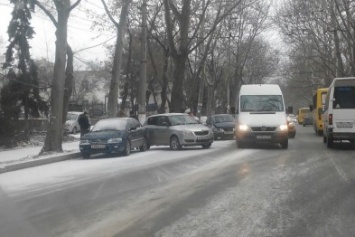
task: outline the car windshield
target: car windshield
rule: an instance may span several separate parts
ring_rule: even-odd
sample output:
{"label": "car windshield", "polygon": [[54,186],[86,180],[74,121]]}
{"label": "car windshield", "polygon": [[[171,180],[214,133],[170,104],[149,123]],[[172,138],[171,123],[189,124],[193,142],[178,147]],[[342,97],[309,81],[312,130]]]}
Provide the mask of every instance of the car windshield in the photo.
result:
{"label": "car windshield", "polygon": [[241,112],[280,112],[284,111],[284,109],[281,95],[243,95],[245,96],[241,96],[240,107],[241,105]]}
{"label": "car windshield", "polygon": [[172,116],[169,116],[169,121],[172,126],[177,125],[194,124],[198,124],[198,122],[192,117],[188,115],[176,115]]}
{"label": "car windshield", "polygon": [[72,114],[68,113],[66,117],[66,120],[69,121],[73,121],[77,119],[78,115],[76,114]]}
{"label": "car windshield", "polygon": [[93,131],[111,130],[124,130],[126,127],[127,120],[123,120],[115,119],[114,120],[110,119],[108,120],[101,120],[97,122],[92,130]]}
{"label": "car windshield", "polygon": [[213,117],[213,121],[216,123],[234,122],[234,119],[232,115],[218,115]]}

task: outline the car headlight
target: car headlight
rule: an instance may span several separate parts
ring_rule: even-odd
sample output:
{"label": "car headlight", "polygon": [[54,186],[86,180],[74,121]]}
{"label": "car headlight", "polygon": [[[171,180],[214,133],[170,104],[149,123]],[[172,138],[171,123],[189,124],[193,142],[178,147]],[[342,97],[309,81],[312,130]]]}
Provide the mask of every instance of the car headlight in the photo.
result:
{"label": "car headlight", "polygon": [[88,140],[80,140],[80,145],[90,145],[90,141]]}
{"label": "car headlight", "polygon": [[242,124],[238,126],[238,130],[243,131],[247,131],[249,128],[247,125],[243,124]]}
{"label": "car headlight", "polygon": [[280,125],[279,128],[281,131],[287,131],[288,130],[288,126],[286,125]]}
{"label": "car headlight", "polygon": [[194,133],[191,131],[182,131],[182,134],[185,136],[194,136]]}
{"label": "car headlight", "polygon": [[107,143],[117,143],[122,142],[122,138],[111,138],[107,140]]}

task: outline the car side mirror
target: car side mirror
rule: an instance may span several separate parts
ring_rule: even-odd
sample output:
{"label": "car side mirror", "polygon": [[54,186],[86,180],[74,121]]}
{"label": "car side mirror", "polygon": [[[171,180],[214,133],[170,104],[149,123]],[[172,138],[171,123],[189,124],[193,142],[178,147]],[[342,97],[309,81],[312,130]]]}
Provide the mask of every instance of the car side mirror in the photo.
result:
{"label": "car side mirror", "polygon": [[167,122],[162,122],[162,126],[164,126],[168,127],[169,126]]}

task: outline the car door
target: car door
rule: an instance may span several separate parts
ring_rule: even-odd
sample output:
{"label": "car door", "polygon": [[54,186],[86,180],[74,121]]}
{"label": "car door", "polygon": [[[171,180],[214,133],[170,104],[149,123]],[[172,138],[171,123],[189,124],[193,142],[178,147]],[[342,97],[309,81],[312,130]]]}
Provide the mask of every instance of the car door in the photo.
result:
{"label": "car door", "polygon": [[129,136],[131,143],[131,147],[135,147],[139,146],[140,139],[139,130],[138,131],[139,126],[137,126],[137,124],[134,120],[136,119],[130,118],[128,120],[128,124]]}
{"label": "car door", "polygon": [[160,145],[168,145],[170,141],[170,127],[169,129],[170,123],[167,117],[168,116],[159,116],[157,120],[157,124],[156,135],[158,141]]}

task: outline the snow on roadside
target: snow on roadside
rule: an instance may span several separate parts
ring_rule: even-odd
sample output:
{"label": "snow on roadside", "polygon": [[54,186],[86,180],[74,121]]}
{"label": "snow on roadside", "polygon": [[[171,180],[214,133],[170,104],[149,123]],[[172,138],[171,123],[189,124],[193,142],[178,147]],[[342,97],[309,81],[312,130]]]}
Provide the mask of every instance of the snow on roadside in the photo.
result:
{"label": "snow on roadside", "polygon": [[38,155],[42,148],[42,146],[28,147],[19,148],[10,150],[1,151],[0,154],[0,167],[2,167],[11,164],[26,162],[32,160],[39,159],[43,159],[51,157],[70,153],[77,152],[79,151],[79,141],[75,141],[73,142],[63,143],[63,153],[54,153],[42,155],[40,156]]}

